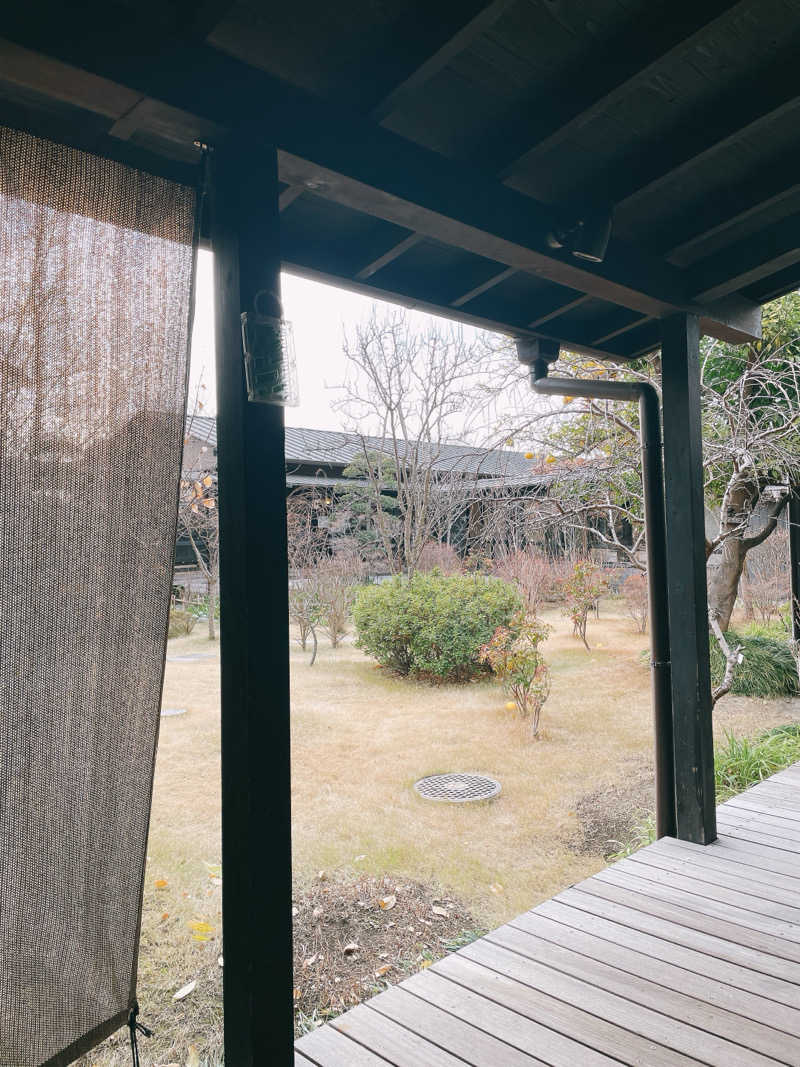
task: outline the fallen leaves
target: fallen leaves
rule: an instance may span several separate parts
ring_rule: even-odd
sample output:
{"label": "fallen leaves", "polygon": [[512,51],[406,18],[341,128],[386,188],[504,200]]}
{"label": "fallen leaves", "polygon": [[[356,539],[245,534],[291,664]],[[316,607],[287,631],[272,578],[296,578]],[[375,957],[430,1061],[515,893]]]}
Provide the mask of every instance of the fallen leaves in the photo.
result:
{"label": "fallen leaves", "polygon": [[379,906],[382,910],[390,910],[395,907],[397,900],[396,895],[392,894],[378,900]]}
{"label": "fallen leaves", "polygon": [[498,894],[503,893],[504,889],[503,885],[498,882],[489,885],[489,890],[494,894]]}
{"label": "fallen leaves", "polygon": [[187,924],[188,928],[193,932],[193,940],[202,942],[209,941],[214,931],[214,927],[206,921],[200,920],[193,920]]}
{"label": "fallen leaves", "polygon": [[160,890],[166,888],[169,884],[167,879],[163,878],[155,879],[154,885],[156,889]]}
{"label": "fallen leaves", "polygon": [[194,991],[197,985],[197,980],[193,980],[182,987],[175,993],[173,995],[173,1000],[177,1002],[183,1001],[185,999]]}
{"label": "fallen leaves", "polygon": [[349,956],[353,955],[359,951],[359,946],[357,942],[350,942],[344,946],[343,951],[344,956]]}
{"label": "fallen leaves", "polygon": [[447,909],[436,905],[432,906],[432,913],[440,917],[448,918],[450,914]]}

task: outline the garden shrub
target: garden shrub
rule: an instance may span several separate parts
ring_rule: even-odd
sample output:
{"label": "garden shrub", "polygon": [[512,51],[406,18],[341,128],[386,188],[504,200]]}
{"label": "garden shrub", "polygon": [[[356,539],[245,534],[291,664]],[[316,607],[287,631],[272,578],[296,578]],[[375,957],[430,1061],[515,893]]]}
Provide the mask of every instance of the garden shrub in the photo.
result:
{"label": "garden shrub", "polygon": [[549,667],[538,647],[553,628],[535,618],[521,612],[511,620],[509,626],[498,626],[489,643],[481,649],[481,659],[489,665],[508,693],[512,697],[521,716],[530,719],[532,737],[538,737],[541,708],[550,694],[551,682]]}
{"label": "garden shrub", "polygon": [[561,613],[573,622],[573,635],[579,637],[588,652],[590,649],[586,634],[589,611],[595,607],[601,595],[607,591],[607,581],[597,566],[590,559],[575,560],[571,572],[562,583],[562,590],[566,603]]}
{"label": "garden shrub", "polygon": [[[790,696],[798,693],[798,676],[796,663],[788,642],[765,634],[750,634],[730,631],[724,636],[731,647],[738,645],[742,648],[743,660],[736,669],[730,693],[755,697]],[[718,686],[724,677],[726,662],[718,643],[712,638],[710,646],[712,686]]]}
{"label": "garden shrub", "polygon": [[195,627],[197,620],[197,616],[191,612],[177,607],[172,607],[169,614],[168,637],[171,638],[189,635]]}
{"label": "garden shrub", "polygon": [[427,574],[418,573],[408,580],[397,578],[379,585],[362,588],[357,595],[353,615],[358,637],[357,644],[381,664],[401,674],[434,680],[465,681],[486,669],[480,659],[482,646],[487,644],[498,627],[507,625],[522,606],[521,597],[514,587],[498,579],[479,575],[444,575],[436,571]]}

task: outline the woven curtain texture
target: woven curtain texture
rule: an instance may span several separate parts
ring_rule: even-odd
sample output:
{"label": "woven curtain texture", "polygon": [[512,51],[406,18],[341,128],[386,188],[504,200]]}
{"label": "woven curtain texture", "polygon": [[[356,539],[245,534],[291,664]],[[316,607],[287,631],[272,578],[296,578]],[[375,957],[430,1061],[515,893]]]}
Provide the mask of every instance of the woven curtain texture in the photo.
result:
{"label": "woven curtain texture", "polygon": [[121,1024],[133,1002],[152,781],[160,709],[182,443],[193,269],[194,190],[15,131],[0,128],[0,1066],[65,1065]]}

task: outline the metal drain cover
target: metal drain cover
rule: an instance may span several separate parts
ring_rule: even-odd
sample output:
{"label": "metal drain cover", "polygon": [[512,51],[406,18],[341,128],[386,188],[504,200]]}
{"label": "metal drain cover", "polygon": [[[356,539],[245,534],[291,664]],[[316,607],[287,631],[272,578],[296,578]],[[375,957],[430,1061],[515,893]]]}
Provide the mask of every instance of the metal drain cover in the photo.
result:
{"label": "metal drain cover", "polygon": [[428,776],[417,781],[413,786],[419,795],[427,799],[458,803],[490,799],[497,796],[501,791],[501,784],[491,777],[472,773],[448,773]]}

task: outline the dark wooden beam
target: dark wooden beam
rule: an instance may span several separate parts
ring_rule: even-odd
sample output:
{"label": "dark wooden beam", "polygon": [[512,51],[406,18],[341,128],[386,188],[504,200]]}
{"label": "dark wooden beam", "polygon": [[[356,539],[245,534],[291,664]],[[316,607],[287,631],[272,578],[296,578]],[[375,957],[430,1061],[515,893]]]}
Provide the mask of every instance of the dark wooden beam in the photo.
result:
{"label": "dark wooden beam", "polygon": [[706,105],[697,108],[670,132],[662,132],[651,141],[637,145],[636,150],[604,171],[592,175],[592,180],[571,190],[565,198],[580,203],[618,204],[636,198],[652,196],[663,184],[674,181],[702,161],[707,163],[742,140],[758,138],[761,130],[773,122],[800,113],[800,94],[798,90],[796,49],[792,48],[770,59],[769,64],[732,88],[720,93]]}
{"label": "dark wooden beam", "polygon": [[367,279],[398,258],[421,241],[422,237],[418,234],[413,233],[394,245],[381,255],[356,273],[355,278],[362,281]]}
{"label": "dark wooden beam", "polygon": [[747,289],[743,295],[750,299],[761,303],[765,303],[793,291],[800,289],[800,267],[796,264],[767,277]]}
{"label": "dark wooden beam", "polygon": [[278,297],[280,284],[278,181],[275,149],[252,160],[246,144],[216,153],[212,206],[218,411],[217,420],[220,527],[222,792],[225,1061],[240,1067],[289,1067],[293,1062],[288,592],[283,412],[278,406],[247,402],[243,364],[240,313],[253,310],[255,295],[264,290]]}
{"label": "dark wooden beam", "polygon": [[523,105],[515,104],[513,116],[496,130],[490,146],[480,147],[501,177],[508,177],[524,166],[536,152],[551,149],[572,136],[578,128],[609,109],[631,91],[631,82],[644,78],[665,60],[691,49],[694,38],[739,5],[732,0],[716,0],[701,4],[687,0],[680,0],[648,12],[647,18],[633,18],[629,26],[615,39],[597,46],[596,55],[580,70],[571,69],[565,78]]}
{"label": "dark wooden beam", "polygon": [[[47,47],[56,55],[104,77],[111,77],[184,113],[187,109],[216,124],[235,121],[247,139],[255,162],[262,142],[279,144],[281,179],[291,185],[309,187],[322,196],[511,267],[645,314],[660,316],[678,310],[705,313],[710,334],[738,341],[752,338],[753,316],[696,309],[688,299],[681,271],[613,239],[602,265],[577,260],[564,250],[552,251],[546,239],[555,222],[551,209],[499,183],[413,144],[391,132],[330,105],[205,46],[179,44],[161,53],[150,39],[142,40],[143,53],[119,55],[125,27],[94,29],[71,16],[62,23],[45,28]],[[41,27],[26,31],[42,44]],[[8,23],[12,31],[23,33],[18,23],[12,17]]]}
{"label": "dark wooden beam", "polygon": [[446,5],[438,4],[432,6],[437,16],[433,23],[426,23],[424,19],[414,18],[416,60],[412,61],[402,76],[370,110],[370,117],[379,122],[401,106],[405,98],[416,91],[466,48],[511,6],[513,0],[457,0]]}
{"label": "dark wooden beam", "polygon": [[800,261],[800,214],[779,221],[693,265],[687,273],[689,291],[699,303],[712,301],[749,286]]}
{"label": "dark wooden beam", "polygon": [[[385,158],[376,142],[372,151],[351,141],[349,154],[339,140],[333,143],[327,138],[304,143],[305,158],[282,149],[278,154],[281,179],[293,185],[304,184],[320,196],[441,241],[598,298],[656,317],[694,304],[686,300],[683,273],[659,261],[641,256],[635,247],[612,241],[603,264],[595,264],[549,248],[546,240],[552,220],[547,209],[531,199],[406,143],[403,149],[396,145]],[[736,342],[747,340],[759,332],[758,309],[742,300],[738,308],[706,309],[702,312],[706,332]],[[311,155],[329,160],[330,166],[307,159]],[[399,165],[397,153],[403,151],[407,168]],[[369,184],[361,178],[370,172]]]}
{"label": "dark wooden beam", "polygon": [[289,186],[280,193],[278,200],[279,212],[283,212],[288,207],[306,191],[303,186]]}
{"label": "dark wooden beam", "polygon": [[525,320],[509,321],[508,317],[492,317],[491,309],[482,309],[481,314],[476,314],[463,307],[456,308],[448,303],[436,303],[431,300],[423,282],[404,290],[380,284],[378,277],[368,283],[332,272],[320,270],[303,256],[297,254],[289,247],[285,252],[284,269],[290,273],[375,298],[380,299],[495,332],[509,334],[522,338],[538,338],[561,344],[573,351],[580,352],[599,358],[625,359],[624,355],[610,346],[593,348],[577,338],[569,336],[563,337],[557,333],[529,329]]}
{"label": "dark wooden beam", "polygon": [[486,281],[463,294],[456,299],[450,302],[450,306],[454,308],[458,308],[463,306],[496,286],[518,272],[513,268],[507,268]]}
{"label": "dark wooden beam", "polygon": [[800,642],[800,486],[794,485],[792,491],[788,505],[789,541],[790,556],[792,636],[795,642]]}
{"label": "dark wooden beam", "polygon": [[725,239],[726,234],[731,233],[735,241],[735,231],[766,211],[777,208],[784,202],[796,203],[800,197],[800,148],[794,148],[763,161],[756,173],[750,173],[739,181],[722,184],[699,199],[690,200],[683,205],[680,214],[669,218],[648,237],[648,248],[656,254],[665,256],[678,266],[684,266],[700,258],[703,245],[714,239]]}
{"label": "dark wooden beam", "polygon": [[584,294],[567,301],[538,314],[533,320],[528,323],[529,328],[533,330],[542,325],[571,311],[587,302],[591,298]]}
{"label": "dark wooden beam", "polygon": [[633,330],[646,323],[653,321],[649,316],[642,316],[610,329],[593,339],[593,344],[604,344]]}
{"label": "dark wooden beam", "polygon": [[707,845],[716,839],[711,693],[710,686],[708,609],[707,604],[699,358],[699,323],[695,316],[677,315],[666,318],[662,324],[662,374],[664,465],[667,534],[667,575],[668,587],[678,838]]}

